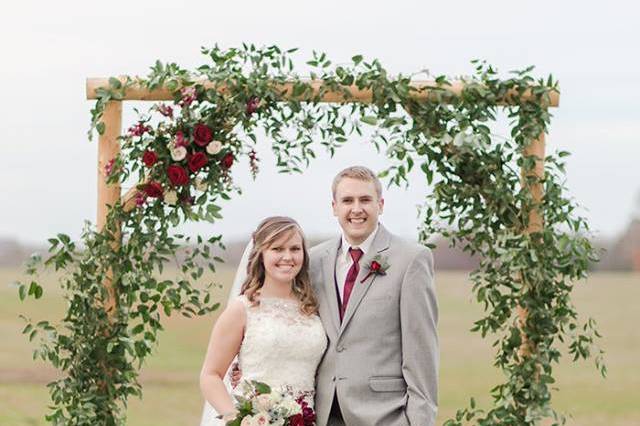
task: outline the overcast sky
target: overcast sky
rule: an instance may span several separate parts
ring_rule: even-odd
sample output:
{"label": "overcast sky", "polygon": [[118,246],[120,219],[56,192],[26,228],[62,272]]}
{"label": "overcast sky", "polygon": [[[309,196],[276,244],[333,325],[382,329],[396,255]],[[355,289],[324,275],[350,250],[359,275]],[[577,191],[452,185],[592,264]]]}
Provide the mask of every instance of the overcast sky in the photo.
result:
{"label": "overcast sky", "polygon": [[[177,62],[186,67],[194,67],[206,60],[200,53],[200,46],[233,47],[243,42],[301,48],[297,56],[301,64],[316,50],[324,51],[336,62],[347,62],[355,53],[378,59],[393,73],[412,73],[426,68],[435,74],[459,75],[472,73],[470,59],[484,58],[504,72],[536,64],[539,77],[551,73],[561,81],[561,107],[555,110],[548,140],[550,150],[569,150],[567,185],[600,236],[614,236],[626,226],[640,191],[640,76],[638,8],[633,2],[469,1],[428,2],[424,1],[285,1],[227,1],[181,2],[160,0],[92,2],[69,1],[41,2],[25,0],[5,4],[0,19],[2,101],[0,105],[0,235],[35,244],[60,231],[77,237],[85,220],[95,220],[97,144],[86,140],[92,103],[85,99],[85,77],[145,74],[156,59]],[[266,138],[259,141],[263,169],[257,181],[252,183],[245,164],[234,167],[234,179],[245,191],[222,208],[225,219],[215,225],[189,226],[189,232],[222,233],[229,238],[247,235],[264,216],[284,213],[298,219],[309,234],[332,233],[338,228],[330,210],[330,182],[336,171],[358,162],[379,171],[385,167],[385,160],[361,139],[355,139],[332,160],[323,155],[301,176],[277,175]],[[419,183],[408,190],[394,189],[386,194],[387,207],[382,221],[394,232],[410,237],[416,235],[416,207],[429,189]],[[134,117],[129,106],[123,123],[126,128]]]}

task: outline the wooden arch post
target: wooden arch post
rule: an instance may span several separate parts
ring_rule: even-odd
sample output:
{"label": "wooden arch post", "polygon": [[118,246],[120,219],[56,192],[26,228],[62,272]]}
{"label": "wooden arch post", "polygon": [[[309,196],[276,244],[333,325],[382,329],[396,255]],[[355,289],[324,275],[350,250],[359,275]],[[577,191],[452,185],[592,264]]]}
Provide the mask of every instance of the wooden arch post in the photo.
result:
{"label": "wooden arch post", "polygon": [[[119,138],[121,132],[122,118],[122,101],[108,101],[101,119],[106,129],[99,139],[98,166],[98,193],[97,226],[98,232],[104,227],[110,206],[121,200],[126,212],[135,206],[135,188],[122,197],[120,184],[106,184],[105,166],[120,153]],[[531,173],[537,178],[535,183],[526,186],[530,189],[534,203],[538,205],[542,202],[544,190],[542,180],[544,175],[545,135],[541,133],[524,151],[524,156],[536,156],[536,165]],[[411,85],[419,90],[412,93],[416,101],[439,98],[443,88],[456,95],[460,95],[465,86],[465,82],[460,81],[444,86],[432,81],[414,81]],[[172,92],[164,86],[151,91],[140,85],[134,84],[126,88],[122,100],[139,101],[173,101]],[[98,99],[97,89],[109,90],[109,78],[88,78],[86,82],[86,96],[88,100]],[[353,97],[347,102],[371,103],[373,96],[372,89],[359,89],[356,85],[345,87]],[[516,90],[510,90],[498,104],[505,105],[513,104],[513,99],[532,100],[537,98],[530,90],[520,93]],[[536,233],[543,229],[542,215],[538,209],[533,209],[529,215],[529,224],[524,233]],[[342,91],[327,90],[322,94],[321,102],[345,103]],[[283,92],[283,101],[292,97],[294,83],[275,84],[274,88]],[[108,310],[116,306],[117,296],[109,278],[106,283],[110,298],[105,307]],[[557,107],[559,103],[559,93],[553,90],[545,103],[545,107]],[[531,352],[531,348],[524,333],[519,353],[523,356]],[[319,80],[308,81],[313,89],[312,97],[320,93],[323,82]],[[527,310],[519,306],[517,312],[521,326],[526,321]],[[198,82],[206,88],[214,88],[213,83],[206,80]],[[124,84],[129,78],[124,76],[118,79]],[[224,87],[217,87],[222,92],[226,91]],[[429,90],[437,86],[440,90]]]}
{"label": "wooden arch post", "polygon": [[[98,232],[102,231],[106,223],[110,207],[120,200],[121,194],[121,188],[119,183],[107,184],[107,166],[120,154],[120,144],[118,139],[121,135],[122,117],[122,101],[110,101],[105,105],[102,120],[105,125],[104,133],[99,137],[98,146],[98,155],[97,174],[98,178],[97,187],[97,214],[96,227]],[[105,303],[105,309],[110,316],[114,315],[117,299],[116,290],[112,281],[112,271],[108,271],[106,280],[104,284],[109,296]],[[113,244],[119,244],[119,240],[120,228],[116,232],[116,242]]]}
{"label": "wooden arch post", "polygon": [[[535,157],[535,165],[533,169],[528,172],[522,169],[522,185],[530,190],[533,203],[536,207],[542,203],[544,195],[544,186],[542,180],[544,176],[545,140],[545,135],[543,132],[524,149],[523,154],[526,157]],[[521,360],[535,350],[529,341],[527,336],[522,330],[527,320],[528,312],[526,308],[519,305],[517,307],[518,322],[521,332],[521,338],[522,342],[519,349],[518,354]],[[543,228],[543,218],[539,208],[534,208],[529,212],[528,225],[524,232],[527,234],[532,234],[542,232]],[[527,180],[528,176],[535,178],[534,183],[528,185]],[[523,281],[523,285],[528,285]]]}

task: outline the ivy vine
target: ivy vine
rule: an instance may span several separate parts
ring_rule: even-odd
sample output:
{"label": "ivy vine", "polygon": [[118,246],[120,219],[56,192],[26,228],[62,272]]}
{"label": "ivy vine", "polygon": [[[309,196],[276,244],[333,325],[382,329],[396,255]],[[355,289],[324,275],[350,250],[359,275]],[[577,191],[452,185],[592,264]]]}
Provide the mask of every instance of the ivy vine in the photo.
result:
{"label": "ivy vine", "polygon": [[[102,231],[87,223],[78,244],[62,233],[51,239],[48,259],[32,258],[26,269],[30,279],[19,284],[19,298],[43,296],[38,276],[46,268],[65,271],[61,283],[68,306],[66,315],[58,322],[28,320],[24,332],[39,342],[33,356],[48,361],[63,374],[49,386],[52,403],[47,420],[56,425],[124,425],[128,397],[143,394],[138,378],[140,368],[156,346],[163,314],[205,315],[219,306],[205,290],[192,284],[204,274],[204,264],[214,271],[219,260],[213,254],[213,246],[224,248],[221,235],[195,239],[174,233],[173,228],[184,221],[218,221],[223,202],[240,191],[233,183],[231,171],[238,158],[247,156],[253,172],[258,173],[258,160],[254,147],[260,129],[271,142],[280,172],[302,172],[315,156],[318,143],[331,154],[367,127],[372,128],[371,145],[388,156],[391,165],[380,174],[392,185],[434,185],[422,208],[419,238],[426,245],[433,235],[443,235],[481,259],[480,265],[471,275],[474,293],[485,312],[472,329],[484,336],[495,336],[495,364],[504,374],[504,382],[492,388],[493,406],[481,410],[473,400],[444,425],[534,425],[546,417],[561,425],[565,419],[551,407],[553,368],[560,361],[562,341],[574,359],[594,357],[603,375],[602,352],[595,345],[598,336],[593,319],[581,322],[570,299],[574,283],[586,276],[590,262],[597,260],[586,221],[576,213],[577,207],[564,188],[564,151],[546,155],[543,179],[531,175],[537,159],[524,153],[525,148],[548,128],[551,116],[548,109],[550,93],[559,89],[554,78],[534,79],[531,67],[500,79],[497,70],[483,61],[474,61],[474,74],[465,78],[462,93],[453,94],[446,76],[437,76],[428,96],[418,101],[414,95],[422,90],[411,85],[411,76],[390,77],[379,61],[354,56],[349,64],[333,65],[324,53],[315,53],[308,63],[311,79],[323,81],[319,91],[294,71],[292,50],[244,45],[229,49],[215,47],[201,50],[208,62],[193,71],[157,61],[146,78],[109,79],[109,86],[98,90],[89,134],[105,132],[102,114],[108,101],[121,100],[133,84],[151,90],[164,87],[173,93],[174,102],[153,104],[121,138],[122,153],[107,164],[104,171],[109,183],[138,179],[134,209],[119,202],[112,206]],[[180,273],[175,279],[159,279],[159,273],[183,245],[194,247],[179,263]],[[489,126],[504,107],[512,124],[510,137],[494,135]],[[540,232],[528,232],[530,210],[540,210],[545,226]],[[349,86],[373,91],[372,103],[354,102]],[[530,187],[538,183],[545,185],[541,204],[531,196]],[[343,103],[321,103],[326,92],[342,93]],[[425,180],[409,182],[409,174],[416,167],[422,170]],[[518,320],[517,307],[527,310],[525,321]],[[522,354],[523,334],[529,350]],[[291,84],[289,94],[283,91],[284,84]],[[110,281],[114,292],[103,285]]]}

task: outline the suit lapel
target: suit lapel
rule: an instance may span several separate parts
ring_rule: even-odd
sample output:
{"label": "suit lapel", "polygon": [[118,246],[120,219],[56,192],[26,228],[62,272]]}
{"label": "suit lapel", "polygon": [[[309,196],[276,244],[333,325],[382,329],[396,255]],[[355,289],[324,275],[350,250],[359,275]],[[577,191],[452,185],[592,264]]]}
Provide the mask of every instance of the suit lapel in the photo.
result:
{"label": "suit lapel", "polygon": [[[354,285],[340,329],[340,334],[345,329],[361,302],[363,298],[378,276],[372,273],[368,278],[369,270],[369,266],[374,258],[389,248],[390,235],[382,225],[379,225],[377,233],[369,251],[363,257],[360,262],[360,269]],[[368,279],[364,280],[365,276]]]}
{"label": "suit lapel", "polygon": [[321,261],[322,275],[323,276],[322,287],[325,294],[325,300],[328,307],[327,312],[331,322],[334,325],[336,334],[340,327],[338,302],[336,288],[335,268],[337,253],[340,243],[340,238],[337,238],[327,249],[323,256]]}

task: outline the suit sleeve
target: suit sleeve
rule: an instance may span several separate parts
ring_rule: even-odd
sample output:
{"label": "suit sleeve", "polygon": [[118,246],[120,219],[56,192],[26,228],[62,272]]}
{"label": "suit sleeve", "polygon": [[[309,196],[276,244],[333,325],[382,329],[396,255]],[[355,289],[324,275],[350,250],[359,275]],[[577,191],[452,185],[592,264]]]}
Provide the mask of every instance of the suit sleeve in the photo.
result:
{"label": "suit sleeve", "polygon": [[434,426],[437,412],[438,371],[439,363],[439,350],[437,332],[438,310],[434,282],[433,258],[431,252],[427,249],[421,249],[409,265],[403,279],[400,300],[400,312],[402,347],[402,373],[407,385],[407,394],[408,398],[405,412],[411,426]]}

